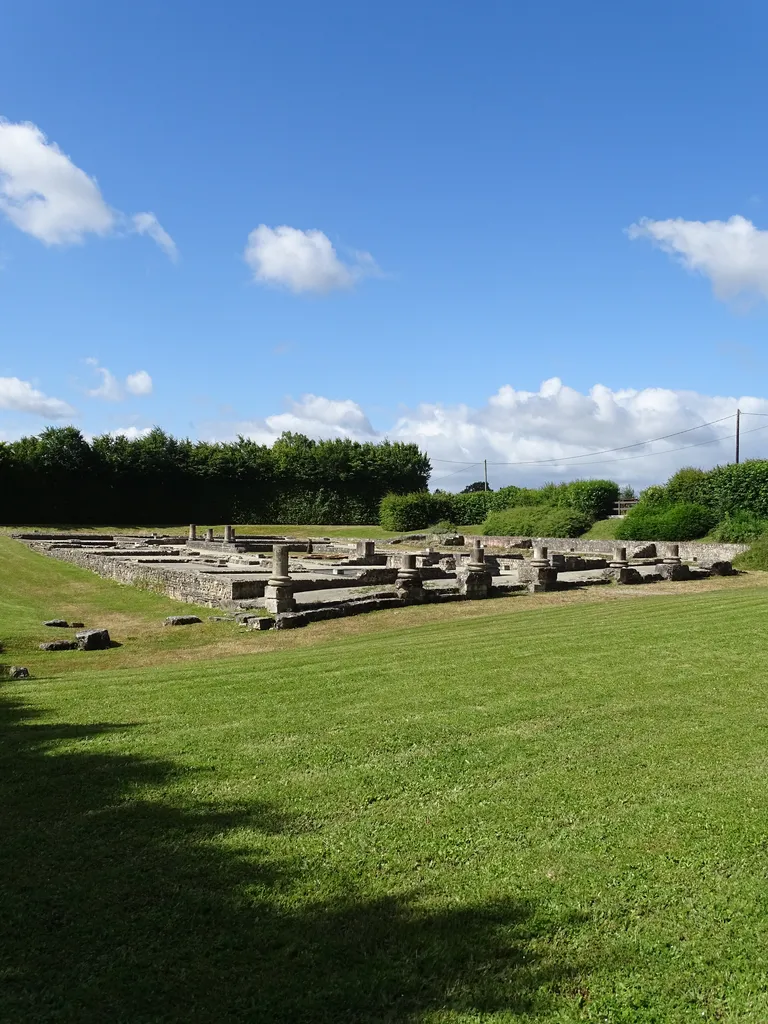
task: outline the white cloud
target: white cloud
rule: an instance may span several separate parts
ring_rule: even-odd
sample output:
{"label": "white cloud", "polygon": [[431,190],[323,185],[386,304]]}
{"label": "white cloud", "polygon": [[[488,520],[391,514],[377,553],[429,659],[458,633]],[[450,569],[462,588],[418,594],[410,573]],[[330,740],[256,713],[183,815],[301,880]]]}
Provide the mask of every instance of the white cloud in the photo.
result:
{"label": "white cloud", "polygon": [[768,231],[760,230],[748,219],[737,215],[726,221],[687,221],[679,218],[660,221],[645,219],[627,229],[630,239],[647,238],[664,251],[676,256],[687,269],[700,273],[711,280],[715,294],[721,299],[730,299],[741,293],[756,295],[768,298]]}
{"label": "white cloud", "polygon": [[[532,392],[504,385],[481,406],[425,404],[403,412],[387,430],[375,430],[360,405],[352,400],[334,400],[312,395],[290,402],[287,411],[256,420],[210,426],[207,435],[221,440],[241,434],[269,444],[285,429],[315,437],[348,437],[363,441],[385,439],[415,442],[433,458],[432,485],[454,490],[482,477],[482,459],[488,459],[490,484],[495,487],[511,483],[530,484],[581,477],[606,477],[637,486],[664,480],[681,465],[709,466],[733,459],[734,419],[704,427],[698,425],[732,415],[739,405],[744,412],[768,413],[768,398],[709,396],[694,392],[657,388],[612,390],[598,383],[585,394],[568,387],[554,377]],[[742,418],[742,457],[762,454],[768,433],[750,435],[747,431],[768,425],[768,420]],[[651,444],[603,454],[598,453],[692,428],[698,429]]]}
{"label": "white cloud", "polygon": [[[40,128],[31,123],[12,123],[0,117],[0,210],[16,227],[47,245],[64,245],[82,242],[87,234],[108,235],[125,227],[125,216],[106,204],[96,180],[81,169],[53,142],[49,142]],[[138,213],[132,219],[131,230],[151,237],[171,259],[176,259],[176,245],[152,213]]]}
{"label": "white cloud", "polygon": [[31,123],[14,124],[0,119],[0,210],[21,230],[49,245],[80,242],[86,233],[106,234],[114,227],[115,216],[103,199],[96,181],[79,168],[53,143],[49,143],[39,128]]}
{"label": "white cloud", "polygon": [[87,391],[88,396],[116,402],[124,400],[127,392],[134,395],[143,396],[151,393],[153,385],[151,376],[143,369],[127,376],[123,385],[109,369],[98,365],[98,361],[93,358],[88,358],[84,361],[101,377],[100,385]]}
{"label": "white cloud", "polygon": [[296,293],[309,292],[327,293],[334,290],[351,288],[361,277],[378,275],[379,270],[372,256],[365,252],[355,252],[353,262],[345,263],[339,258],[329,238],[319,230],[302,230],[284,225],[272,228],[262,224],[250,232],[244,256],[258,282],[284,286]]}
{"label": "white cloud", "polygon": [[75,410],[65,401],[47,396],[42,392],[32,387],[30,383],[15,377],[0,377],[0,409],[24,412],[36,415],[49,419],[62,419],[67,418],[75,414]]}
{"label": "white cloud", "polygon": [[172,262],[176,262],[178,255],[178,250],[176,244],[169,234],[162,227],[154,213],[147,212],[135,214],[132,218],[134,229],[140,235],[149,235],[166,254]]}
{"label": "white cloud", "polygon": [[150,427],[139,428],[135,426],[131,426],[123,428],[119,428],[109,431],[109,436],[116,437],[122,436],[130,440],[134,440],[145,437],[151,432],[152,428]]}
{"label": "white cloud", "polygon": [[132,394],[141,396],[151,394],[153,387],[152,377],[145,370],[140,370],[135,373],[129,374],[126,378],[125,384],[126,390]]}

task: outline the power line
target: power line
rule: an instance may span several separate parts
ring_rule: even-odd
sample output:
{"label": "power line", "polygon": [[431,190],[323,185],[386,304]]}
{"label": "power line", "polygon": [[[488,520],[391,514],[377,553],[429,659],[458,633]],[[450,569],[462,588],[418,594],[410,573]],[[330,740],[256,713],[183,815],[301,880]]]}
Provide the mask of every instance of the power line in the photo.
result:
{"label": "power line", "polygon": [[[707,427],[724,421],[733,418],[736,414],[730,414],[721,418],[658,437],[606,450],[585,452],[578,455],[567,456],[542,460],[534,460],[514,462],[489,462],[488,465],[509,466],[555,464],[596,455],[610,454],[614,452],[621,451],[667,439]],[[479,465],[479,463],[460,462],[456,460],[444,460],[435,458],[430,461],[467,466]],[[701,443],[715,443],[711,441]],[[608,460],[612,461],[623,461],[621,460]],[[651,454],[661,454],[659,453],[647,453]],[[687,447],[696,447],[692,445]]]}

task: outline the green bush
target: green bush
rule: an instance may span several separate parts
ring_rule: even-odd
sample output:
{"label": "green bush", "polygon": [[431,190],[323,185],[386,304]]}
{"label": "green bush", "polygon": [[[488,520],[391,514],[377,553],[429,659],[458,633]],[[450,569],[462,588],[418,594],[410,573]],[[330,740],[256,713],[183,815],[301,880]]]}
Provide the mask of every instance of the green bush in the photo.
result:
{"label": "green bush", "polygon": [[648,506],[641,500],[625,517],[616,530],[617,539],[634,540],[685,541],[699,538],[707,534],[713,525],[713,516],[705,507],[692,503],[683,503],[665,506]]}
{"label": "green bush", "polygon": [[764,534],[749,546],[749,550],[740,554],[734,558],[732,563],[735,568],[742,570],[755,570],[768,571],[768,534]]}
{"label": "green bush", "polygon": [[741,511],[725,517],[713,530],[713,535],[717,541],[725,543],[749,543],[756,540],[768,531],[768,521],[748,511]]}
{"label": "green bush", "polygon": [[491,492],[470,492],[450,495],[452,511],[449,518],[459,525],[469,525],[483,522],[490,508]]}
{"label": "green bush", "polygon": [[537,505],[531,506],[519,506],[491,512],[483,524],[482,533],[487,536],[510,536],[575,537],[586,531],[591,524],[589,518],[582,513],[571,509]]}
{"label": "green bush", "polygon": [[381,500],[379,512],[379,522],[382,528],[389,531],[409,532],[426,529],[436,522],[453,519],[452,510],[452,499],[456,496],[446,493],[431,493],[426,490],[404,495],[388,494]]}

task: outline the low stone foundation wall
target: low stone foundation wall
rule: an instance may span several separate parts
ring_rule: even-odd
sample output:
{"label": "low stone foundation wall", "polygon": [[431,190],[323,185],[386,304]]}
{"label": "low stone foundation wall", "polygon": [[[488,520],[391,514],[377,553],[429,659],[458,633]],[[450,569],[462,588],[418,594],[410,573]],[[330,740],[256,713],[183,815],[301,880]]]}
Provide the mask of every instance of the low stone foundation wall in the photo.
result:
{"label": "low stone foundation wall", "polygon": [[[468,536],[464,538],[469,545],[476,539],[487,547],[513,547],[519,544],[532,541],[536,546],[546,546],[550,552],[565,553],[588,553],[611,554],[618,545],[626,546],[628,557],[632,558],[635,551],[654,543],[659,557],[667,557],[671,551],[671,543],[658,541],[627,541],[597,540],[574,538],[540,537]],[[703,562],[732,560],[735,556],[749,549],[747,544],[704,543],[692,541],[678,543],[680,557],[685,560]]]}
{"label": "low stone foundation wall", "polygon": [[142,586],[162,591],[170,597],[180,601],[214,607],[225,605],[240,599],[256,598],[263,595],[264,581],[239,581],[217,576],[176,571],[166,566],[157,568],[148,564],[128,563],[98,554],[77,549],[57,548],[42,548],[32,543],[32,548],[49,557],[68,562],[90,570],[98,575],[121,583]]}

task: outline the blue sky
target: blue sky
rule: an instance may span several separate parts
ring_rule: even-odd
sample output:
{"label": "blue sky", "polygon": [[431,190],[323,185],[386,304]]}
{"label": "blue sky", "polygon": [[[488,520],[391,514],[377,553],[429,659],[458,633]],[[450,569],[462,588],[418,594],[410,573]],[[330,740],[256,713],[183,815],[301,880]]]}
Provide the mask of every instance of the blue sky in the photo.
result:
{"label": "blue sky", "polygon": [[[48,423],[75,422],[86,434],[160,426],[179,435],[227,439],[241,432],[267,441],[285,428],[317,436],[400,437],[418,441],[436,459],[434,483],[462,485],[488,457],[492,484],[574,475],[608,475],[640,484],[664,477],[679,464],[722,462],[733,442],[670,451],[733,432],[730,421],[615,456],[572,458],[694,427],[742,408],[767,413],[764,341],[768,287],[768,148],[762,118],[768,75],[764,54],[768,9],[757,3],[463,3],[313,4],[45,2],[7,4],[0,47],[0,396],[0,439],[35,433]],[[744,437],[745,455],[763,455],[768,432]],[[624,465],[607,460],[641,454]]]}

